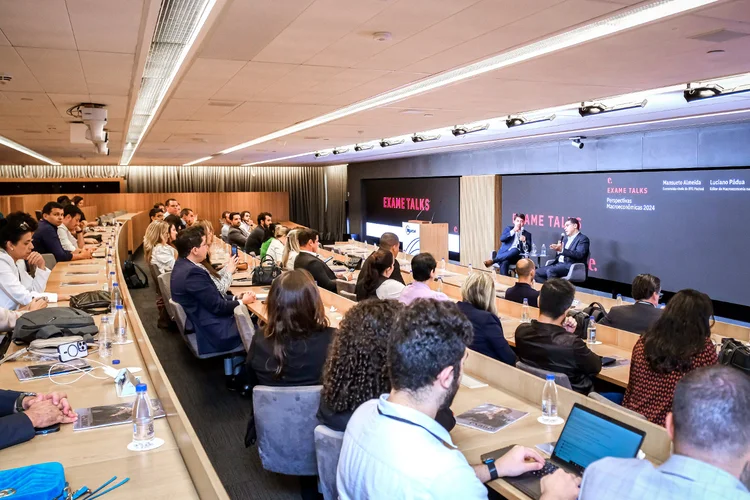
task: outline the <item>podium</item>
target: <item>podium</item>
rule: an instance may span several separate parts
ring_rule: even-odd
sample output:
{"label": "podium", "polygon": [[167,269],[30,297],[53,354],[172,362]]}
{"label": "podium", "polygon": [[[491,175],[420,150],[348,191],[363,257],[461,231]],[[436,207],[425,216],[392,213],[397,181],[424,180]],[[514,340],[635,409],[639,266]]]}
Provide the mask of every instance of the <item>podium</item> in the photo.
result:
{"label": "podium", "polygon": [[402,240],[404,253],[415,255],[422,252],[429,252],[438,262],[442,259],[448,260],[448,223],[432,223],[428,221],[411,220],[402,223],[402,228],[403,236]]}

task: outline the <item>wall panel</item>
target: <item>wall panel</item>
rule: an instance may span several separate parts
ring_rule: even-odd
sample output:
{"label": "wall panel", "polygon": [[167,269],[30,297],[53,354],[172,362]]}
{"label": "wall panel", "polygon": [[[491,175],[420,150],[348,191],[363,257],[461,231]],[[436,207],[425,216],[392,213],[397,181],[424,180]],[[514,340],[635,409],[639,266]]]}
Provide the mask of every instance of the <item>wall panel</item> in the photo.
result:
{"label": "wall panel", "polygon": [[482,262],[490,257],[490,252],[498,247],[499,236],[497,229],[502,218],[501,209],[501,199],[497,197],[498,187],[502,181],[500,176],[487,175],[483,176],[463,176],[460,180],[460,229],[460,256],[462,265],[472,264],[476,267],[483,267]]}

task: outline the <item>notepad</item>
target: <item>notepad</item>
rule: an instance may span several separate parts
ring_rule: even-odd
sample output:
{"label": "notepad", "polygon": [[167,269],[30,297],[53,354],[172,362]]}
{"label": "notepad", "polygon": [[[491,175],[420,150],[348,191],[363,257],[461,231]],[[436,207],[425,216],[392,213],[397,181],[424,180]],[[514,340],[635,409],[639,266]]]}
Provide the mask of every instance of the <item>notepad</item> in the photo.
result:
{"label": "notepad", "polygon": [[463,374],[461,380],[461,384],[470,389],[480,388],[489,386],[487,384],[467,375]]}
{"label": "notepad", "polygon": [[[74,410],[78,416],[78,420],[74,423],[73,430],[76,431],[132,423],[132,412],[133,402],[79,409]],[[160,400],[151,398],[151,404],[154,418],[157,419],[165,416]]]}
{"label": "notepad", "polygon": [[85,282],[65,282],[61,283],[61,286],[88,286],[97,285],[99,281],[87,281]]}
{"label": "notepad", "polygon": [[[86,360],[80,359],[75,359],[66,363],[31,365],[19,368],[14,368],[14,372],[20,381],[24,381],[29,380],[62,375],[81,371],[79,370],[88,371],[93,369]],[[56,366],[50,370],[53,365]]]}

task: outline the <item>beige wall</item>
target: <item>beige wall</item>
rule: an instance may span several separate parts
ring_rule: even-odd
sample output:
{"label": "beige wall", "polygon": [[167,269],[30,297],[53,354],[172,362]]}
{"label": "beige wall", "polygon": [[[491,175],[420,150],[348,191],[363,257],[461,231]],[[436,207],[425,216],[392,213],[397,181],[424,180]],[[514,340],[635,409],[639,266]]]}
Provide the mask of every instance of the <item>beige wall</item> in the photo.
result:
{"label": "beige wall", "polygon": [[497,249],[500,235],[502,220],[501,207],[502,177],[495,175],[484,176],[462,176],[460,182],[460,243],[461,265],[473,264],[476,268],[482,266],[482,262],[490,257],[491,251]]}

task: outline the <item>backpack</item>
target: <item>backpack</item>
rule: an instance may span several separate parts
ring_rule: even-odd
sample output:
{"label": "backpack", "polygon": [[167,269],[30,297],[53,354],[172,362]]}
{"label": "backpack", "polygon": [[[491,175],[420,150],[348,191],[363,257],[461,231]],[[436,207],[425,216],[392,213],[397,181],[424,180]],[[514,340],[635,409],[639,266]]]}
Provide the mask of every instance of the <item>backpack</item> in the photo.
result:
{"label": "backpack", "polygon": [[720,352],[718,356],[718,363],[728,366],[732,366],[750,375],[750,349],[741,342],[731,338],[723,338]]}
{"label": "backpack", "polygon": [[93,336],[99,332],[92,316],[85,312],[69,307],[53,307],[28,312],[17,319],[13,334],[13,341],[17,344],[30,344],[33,340],[76,335],[80,336],[87,342],[93,342]]}
{"label": "backpack", "polygon": [[590,317],[593,316],[596,323],[607,317],[606,309],[599,302],[593,302],[587,307],[579,312],[573,309],[568,310],[566,315],[575,319],[577,324],[576,329],[574,333],[581,339],[586,340]]}
{"label": "backpack", "polygon": [[[128,252],[128,257],[123,266],[123,278],[126,284],[129,289],[133,289],[148,288],[148,278],[145,272],[132,261],[132,252]],[[139,276],[139,272],[142,277]]]}

